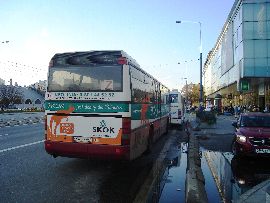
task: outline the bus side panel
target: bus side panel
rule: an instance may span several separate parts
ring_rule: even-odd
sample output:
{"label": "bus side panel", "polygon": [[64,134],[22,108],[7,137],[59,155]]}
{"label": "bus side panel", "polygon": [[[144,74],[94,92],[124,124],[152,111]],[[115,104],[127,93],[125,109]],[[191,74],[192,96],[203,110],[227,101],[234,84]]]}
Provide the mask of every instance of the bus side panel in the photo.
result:
{"label": "bus side panel", "polygon": [[161,118],[161,133],[162,135],[166,133],[167,133],[169,122],[169,117],[168,116],[166,117]]}
{"label": "bus side panel", "polygon": [[136,158],[140,156],[146,151],[148,142],[150,127],[149,129],[149,125],[144,125],[144,126],[137,128],[133,130],[132,129],[130,140],[130,158],[131,160]]}
{"label": "bus side panel", "polygon": [[162,117],[162,118],[155,121],[154,122],[153,124],[154,128],[154,137],[153,141],[156,142],[161,136],[167,132],[168,122],[168,116],[166,117]]}

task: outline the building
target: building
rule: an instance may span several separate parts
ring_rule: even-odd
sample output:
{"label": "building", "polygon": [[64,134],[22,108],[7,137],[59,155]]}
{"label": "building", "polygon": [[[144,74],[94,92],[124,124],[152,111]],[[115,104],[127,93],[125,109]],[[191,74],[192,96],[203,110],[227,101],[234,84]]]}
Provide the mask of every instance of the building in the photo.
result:
{"label": "building", "polygon": [[39,80],[39,82],[37,82],[29,86],[37,90],[39,90],[43,92],[46,92],[47,81],[45,80],[43,81]]}
{"label": "building", "polygon": [[208,101],[216,105],[223,106],[232,106],[237,105],[243,106],[258,105],[262,111],[266,105],[270,105],[270,0],[236,0],[225,23],[213,49],[209,52],[206,60],[204,64],[203,74],[204,82],[204,90]]}
{"label": "building", "polygon": [[5,80],[4,80],[0,78],[0,85],[5,85]]}

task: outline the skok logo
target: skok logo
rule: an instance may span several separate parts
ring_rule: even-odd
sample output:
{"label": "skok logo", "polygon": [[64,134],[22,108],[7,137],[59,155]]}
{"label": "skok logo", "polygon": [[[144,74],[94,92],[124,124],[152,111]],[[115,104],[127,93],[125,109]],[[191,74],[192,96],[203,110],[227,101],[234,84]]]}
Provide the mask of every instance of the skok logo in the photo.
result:
{"label": "skok logo", "polygon": [[107,128],[106,123],[103,119],[100,123],[100,127],[93,127],[93,132],[98,133],[115,133],[114,130],[114,128],[112,127],[108,127]]}

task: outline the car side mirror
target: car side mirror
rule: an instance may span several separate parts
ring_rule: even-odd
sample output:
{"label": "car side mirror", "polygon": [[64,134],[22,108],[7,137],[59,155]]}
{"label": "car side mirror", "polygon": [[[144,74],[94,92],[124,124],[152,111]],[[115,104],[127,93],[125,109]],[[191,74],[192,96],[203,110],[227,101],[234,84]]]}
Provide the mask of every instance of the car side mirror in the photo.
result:
{"label": "car side mirror", "polygon": [[237,122],[232,122],[232,127],[233,125],[236,129],[238,127],[237,124]]}

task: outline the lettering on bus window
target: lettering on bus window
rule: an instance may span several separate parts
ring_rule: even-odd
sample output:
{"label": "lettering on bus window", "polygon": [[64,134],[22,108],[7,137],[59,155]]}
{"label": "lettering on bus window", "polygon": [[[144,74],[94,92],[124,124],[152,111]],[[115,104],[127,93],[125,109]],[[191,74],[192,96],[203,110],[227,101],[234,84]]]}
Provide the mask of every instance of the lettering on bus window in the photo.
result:
{"label": "lettering on bus window", "polygon": [[64,93],[60,92],[56,92],[55,95],[57,97],[64,97],[65,96]]}
{"label": "lettering on bus window", "polygon": [[103,80],[101,84],[101,90],[113,90],[113,80]]}
{"label": "lettering on bus window", "polygon": [[57,92],[53,93],[49,93],[47,94],[47,98],[51,99],[62,100],[71,100],[75,99],[80,100],[96,100],[109,99],[115,97],[115,93],[113,92]]}

